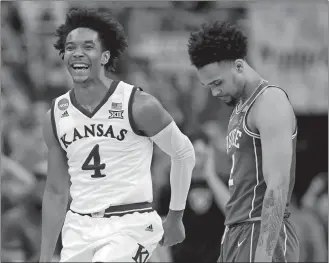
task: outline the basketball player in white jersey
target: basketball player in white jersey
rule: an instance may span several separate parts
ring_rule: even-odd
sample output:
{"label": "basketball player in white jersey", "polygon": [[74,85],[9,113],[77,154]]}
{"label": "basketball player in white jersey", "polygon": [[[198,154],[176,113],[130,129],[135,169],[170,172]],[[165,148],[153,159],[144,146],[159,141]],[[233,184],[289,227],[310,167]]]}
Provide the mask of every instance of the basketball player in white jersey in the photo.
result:
{"label": "basketball player in white jersey", "polygon": [[[54,100],[51,110],[47,113],[44,124],[44,136],[49,150],[48,157],[48,176],[43,201],[42,236],[40,262],[50,262],[52,257],[59,234],[62,228],[62,241],[61,262],[146,262],[159,242],[167,247],[182,242],[185,236],[182,218],[195,160],[193,147],[188,138],[182,134],[169,114],[154,97],[129,84],[107,78],[104,72],[114,69],[115,62],[128,44],[121,26],[107,15],[86,9],[77,9],[68,13],[64,24],[57,29],[58,40],[55,46],[60,52],[72,78],[74,86],[72,90]],[[152,208],[152,186],[150,169],[154,142],[171,157],[171,172],[170,177],[172,193],[169,212],[164,223]],[[72,202],[68,211],[69,181],[71,181],[70,191]]]}

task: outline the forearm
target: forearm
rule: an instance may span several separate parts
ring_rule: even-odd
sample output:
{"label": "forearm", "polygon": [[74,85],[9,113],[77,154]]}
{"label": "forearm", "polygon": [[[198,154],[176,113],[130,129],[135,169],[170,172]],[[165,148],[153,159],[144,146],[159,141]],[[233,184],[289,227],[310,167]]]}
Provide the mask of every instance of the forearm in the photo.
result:
{"label": "forearm", "polygon": [[43,200],[42,213],[42,230],[41,245],[40,262],[51,262],[56,246],[56,244],[64,222],[67,207],[68,199],[68,194],[63,195],[55,194],[51,192],[46,190],[44,196]]}
{"label": "forearm", "polygon": [[186,202],[191,182],[191,177],[195,162],[194,152],[192,152],[188,155],[181,159],[175,158],[171,158],[171,164],[170,179],[171,191],[170,210],[180,211],[185,209]]}
{"label": "forearm", "polygon": [[225,207],[229,199],[229,193],[228,188],[221,179],[218,178],[216,173],[214,171],[214,174],[210,175],[207,179],[209,187],[211,188],[213,194],[217,205],[222,212],[223,213],[225,213]]}
{"label": "forearm", "polygon": [[171,164],[170,179],[171,191],[170,210],[180,211],[185,209],[186,201],[191,181],[192,172],[195,165],[195,155],[193,146],[189,139],[183,134],[181,132],[175,123],[171,122],[167,127],[151,138],[159,147],[162,150],[166,153],[171,157]]}
{"label": "forearm", "polygon": [[261,219],[260,233],[256,249],[255,258],[255,262],[264,261],[265,259],[271,261],[272,259],[273,253],[277,243],[279,235],[281,229],[286,205],[288,188],[289,184],[286,179],[282,179],[280,183],[273,185],[269,184],[265,193],[262,210]]}

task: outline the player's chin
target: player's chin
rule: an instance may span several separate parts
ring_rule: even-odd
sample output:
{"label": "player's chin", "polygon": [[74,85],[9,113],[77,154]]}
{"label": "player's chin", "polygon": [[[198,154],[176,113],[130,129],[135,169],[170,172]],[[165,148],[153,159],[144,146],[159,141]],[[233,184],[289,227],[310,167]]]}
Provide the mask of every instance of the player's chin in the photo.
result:
{"label": "player's chin", "polygon": [[76,80],[87,78],[89,77],[91,70],[90,72],[90,68],[86,69],[84,69],[74,70],[72,67],[71,69],[70,67],[69,72],[73,79],[78,79]]}
{"label": "player's chin", "polygon": [[87,81],[89,77],[89,75],[71,75],[74,83],[83,83]]}
{"label": "player's chin", "polygon": [[236,102],[236,100],[231,97],[227,96],[222,96],[224,97],[217,97],[220,99],[227,105],[230,106],[235,106]]}
{"label": "player's chin", "polygon": [[233,100],[228,101],[224,102],[229,106],[235,106],[236,104],[237,103]]}

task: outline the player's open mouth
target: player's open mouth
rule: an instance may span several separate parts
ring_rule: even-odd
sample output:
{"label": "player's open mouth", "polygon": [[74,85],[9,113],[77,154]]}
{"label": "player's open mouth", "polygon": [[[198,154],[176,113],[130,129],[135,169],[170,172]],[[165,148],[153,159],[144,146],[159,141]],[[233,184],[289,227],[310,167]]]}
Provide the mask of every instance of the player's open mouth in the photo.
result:
{"label": "player's open mouth", "polygon": [[84,72],[88,70],[89,69],[89,65],[81,63],[74,63],[76,64],[72,64],[71,66],[74,71],[79,72]]}

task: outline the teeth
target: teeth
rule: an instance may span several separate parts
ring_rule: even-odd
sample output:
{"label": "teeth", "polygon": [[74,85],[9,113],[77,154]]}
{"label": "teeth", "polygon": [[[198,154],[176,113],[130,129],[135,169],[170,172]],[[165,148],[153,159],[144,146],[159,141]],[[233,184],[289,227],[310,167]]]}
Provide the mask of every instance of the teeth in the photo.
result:
{"label": "teeth", "polygon": [[85,64],[81,64],[75,63],[77,64],[72,64],[72,68],[75,70],[80,70],[78,71],[82,70],[86,70],[90,67],[89,66]]}
{"label": "teeth", "polygon": [[73,64],[73,67],[88,67],[88,65],[84,64]]}

